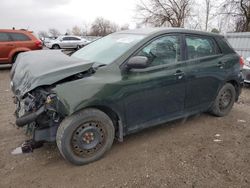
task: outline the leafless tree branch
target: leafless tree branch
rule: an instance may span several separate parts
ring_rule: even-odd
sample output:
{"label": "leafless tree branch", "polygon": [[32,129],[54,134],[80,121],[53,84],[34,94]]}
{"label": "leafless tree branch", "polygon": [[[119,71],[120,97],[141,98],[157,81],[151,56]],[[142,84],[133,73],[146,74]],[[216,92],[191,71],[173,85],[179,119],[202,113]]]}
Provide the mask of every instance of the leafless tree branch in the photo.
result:
{"label": "leafless tree branch", "polygon": [[183,27],[184,25],[185,20],[190,14],[190,4],[191,0],[141,0],[139,4],[137,6],[137,11],[139,15],[139,19],[143,21],[141,22],[145,24],[150,24],[154,26],[158,26],[169,25],[173,27]]}

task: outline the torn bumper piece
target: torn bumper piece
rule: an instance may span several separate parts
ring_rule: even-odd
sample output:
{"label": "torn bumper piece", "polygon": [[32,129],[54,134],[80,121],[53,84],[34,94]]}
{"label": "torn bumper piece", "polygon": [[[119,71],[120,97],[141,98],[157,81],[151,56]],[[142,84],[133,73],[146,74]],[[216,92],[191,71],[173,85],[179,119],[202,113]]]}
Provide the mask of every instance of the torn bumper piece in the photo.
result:
{"label": "torn bumper piece", "polygon": [[32,150],[39,148],[43,146],[43,142],[35,142],[35,141],[31,139],[32,140],[27,140],[23,143],[21,147],[22,151],[22,153],[29,153],[34,151]]}
{"label": "torn bumper piece", "polygon": [[25,153],[30,153],[34,151],[32,150],[42,147],[44,143],[42,142],[35,142],[35,141],[31,139],[32,140],[27,140],[24,142],[23,143],[20,147],[15,148],[11,153],[11,154],[15,155]]}

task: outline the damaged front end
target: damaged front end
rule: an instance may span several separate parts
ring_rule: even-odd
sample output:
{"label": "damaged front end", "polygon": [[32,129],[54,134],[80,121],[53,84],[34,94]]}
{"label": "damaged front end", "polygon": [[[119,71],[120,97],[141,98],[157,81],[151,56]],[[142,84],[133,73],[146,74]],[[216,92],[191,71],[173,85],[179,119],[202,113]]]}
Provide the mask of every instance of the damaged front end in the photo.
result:
{"label": "damaged front end", "polygon": [[25,129],[26,134],[32,138],[24,142],[21,147],[21,153],[27,153],[31,152],[35,149],[41,147],[46,142],[52,142],[56,141],[56,135],[58,127],[65,116],[64,112],[64,106],[60,102],[55,94],[48,90],[42,88],[38,88],[33,91],[26,94],[22,99],[14,98],[14,102],[16,105],[16,109],[15,113],[16,119],[16,125]]}
{"label": "damaged front end", "polygon": [[21,100],[15,97],[15,102],[17,106],[15,114],[17,118],[16,121],[16,125],[19,127],[26,127],[26,134],[32,135],[34,141],[38,142],[43,141],[47,142],[51,142],[55,141],[57,129],[64,116],[63,112],[58,112],[59,110],[62,111],[63,107],[55,94],[49,92],[44,89],[37,89],[34,91],[29,93]]}
{"label": "damaged front end", "polygon": [[41,50],[43,51],[38,51],[26,52],[19,55],[11,71],[10,78],[11,76],[11,86],[14,96],[14,102],[16,105],[16,109],[15,113],[16,117],[16,125],[19,127],[24,127],[26,130],[26,134],[30,135],[33,138],[23,143],[22,148],[23,152],[27,152],[31,151],[35,148],[40,147],[45,142],[55,142],[57,130],[59,125],[66,115],[66,111],[64,107],[53,90],[58,84],[80,79],[93,74],[92,63],[77,59],[66,55],[59,51]]}

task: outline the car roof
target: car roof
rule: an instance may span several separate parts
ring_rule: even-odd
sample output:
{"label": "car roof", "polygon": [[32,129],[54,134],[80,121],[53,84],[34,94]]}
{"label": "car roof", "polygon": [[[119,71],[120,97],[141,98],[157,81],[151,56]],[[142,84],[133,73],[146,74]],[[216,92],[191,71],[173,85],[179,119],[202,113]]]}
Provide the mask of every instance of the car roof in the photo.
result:
{"label": "car roof", "polygon": [[157,34],[174,33],[182,33],[195,34],[200,35],[213,36],[217,36],[224,37],[221,35],[216,33],[200,31],[187,29],[175,27],[156,27],[154,28],[143,28],[131,30],[126,30],[117,32],[117,33],[132,34],[150,35]]}
{"label": "car roof", "polygon": [[6,32],[11,33],[9,32],[20,33],[32,33],[34,32],[22,29],[18,30],[20,29],[0,29],[0,32]]}
{"label": "car roof", "polygon": [[63,35],[59,37],[71,37],[82,38],[80,36],[72,35]]}

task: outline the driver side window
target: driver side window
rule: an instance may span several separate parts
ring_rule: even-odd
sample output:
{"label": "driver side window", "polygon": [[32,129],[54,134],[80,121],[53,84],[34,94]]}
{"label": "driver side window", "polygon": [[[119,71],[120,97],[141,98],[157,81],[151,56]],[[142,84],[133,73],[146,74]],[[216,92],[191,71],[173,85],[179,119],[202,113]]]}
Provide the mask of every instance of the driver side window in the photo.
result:
{"label": "driver side window", "polygon": [[150,67],[155,66],[166,64],[174,63],[180,61],[181,56],[180,55],[180,37],[178,36],[168,35],[170,36],[165,36],[157,39],[152,42],[142,49],[137,55],[140,56],[144,56],[148,58],[149,60],[149,65]]}

